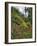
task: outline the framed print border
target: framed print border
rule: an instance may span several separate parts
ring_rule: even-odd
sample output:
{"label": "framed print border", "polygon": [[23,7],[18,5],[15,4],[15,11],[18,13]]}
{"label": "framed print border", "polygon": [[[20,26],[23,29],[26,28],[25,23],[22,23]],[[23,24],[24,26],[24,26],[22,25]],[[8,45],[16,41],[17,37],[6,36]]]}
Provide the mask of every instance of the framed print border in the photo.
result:
{"label": "framed print border", "polygon": [[[34,3],[29,3],[17,2],[5,2],[5,44],[14,44],[23,43],[35,43],[36,41],[36,4]],[[9,43],[8,40],[8,30],[9,32],[8,25],[9,27],[8,22],[8,4],[13,4],[11,3],[16,4],[24,4],[35,5],[35,41],[31,41],[25,42],[17,42],[13,43],[11,42]]]}

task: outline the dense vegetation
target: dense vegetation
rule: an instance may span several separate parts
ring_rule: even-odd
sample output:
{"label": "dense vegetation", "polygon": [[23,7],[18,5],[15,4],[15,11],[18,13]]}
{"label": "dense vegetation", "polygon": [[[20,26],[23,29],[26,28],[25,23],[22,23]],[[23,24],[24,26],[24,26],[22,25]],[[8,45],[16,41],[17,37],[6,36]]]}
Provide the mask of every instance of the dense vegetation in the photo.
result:
{"label": "dense vegetation", "polygon": [[13,7],[11,9],[11,38],[13,39],[17,39],[28,38],[32,38],[32,8],[28,8],[28,11],[29,13],[27,18],[24,17],[24,13],[23,15],[22,13],[18,11],[19,10]]}

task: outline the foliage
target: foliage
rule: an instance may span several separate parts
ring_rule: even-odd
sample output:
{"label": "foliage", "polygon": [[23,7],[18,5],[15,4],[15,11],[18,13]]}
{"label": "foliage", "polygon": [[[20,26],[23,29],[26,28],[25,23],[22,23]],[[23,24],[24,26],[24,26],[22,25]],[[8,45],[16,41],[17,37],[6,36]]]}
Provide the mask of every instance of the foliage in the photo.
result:
{"label": "foliage", "polygon": [[27,38],[31,38],[32,36],[32,8],[28,8],[28,10],[29,14],[27,18],[23,17],[25,16],[19,12],[18,9],[17,9],[13,7],[11,9],[11,29],[12,27],[11,32],[11,38],[14,39]]}

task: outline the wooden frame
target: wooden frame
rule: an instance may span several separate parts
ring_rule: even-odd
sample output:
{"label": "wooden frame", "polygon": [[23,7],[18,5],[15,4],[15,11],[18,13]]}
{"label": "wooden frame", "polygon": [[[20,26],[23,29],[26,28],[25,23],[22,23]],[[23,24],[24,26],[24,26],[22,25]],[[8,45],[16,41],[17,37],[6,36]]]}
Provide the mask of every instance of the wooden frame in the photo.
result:
{"label": "wooden frame", "polygon": [[[21,2],[23,3],[19,2],[5,2],[5,44],[13,44],[24,43],[32,43],[36,42],[36,4],[34,3],[25,3]],[[8,4],[23,4],[30,5],[34,5],[35,7],[35,40],[34,41],[22,42],[17,42],[11,43],[13,42],[8,42],[8,35],[9,37],[8,33],[9,29],[8,28],[9,24],[8,26]]]}

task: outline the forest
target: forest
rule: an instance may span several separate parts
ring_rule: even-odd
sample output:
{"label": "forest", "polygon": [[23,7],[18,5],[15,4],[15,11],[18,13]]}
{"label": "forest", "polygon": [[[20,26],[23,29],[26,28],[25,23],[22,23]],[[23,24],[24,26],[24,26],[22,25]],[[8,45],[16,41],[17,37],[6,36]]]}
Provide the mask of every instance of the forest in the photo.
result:
{"label": "forest", "polygon": [[16,7],[11,7],[11,39],[27,39],[32,38],[32,7],[28,7],[24,9],[25,13],[27,12],[28,10],[28,16],[26,18],[26,13],[25,16],[23,13],[22,15],[22,11],[21,13],[17,8],[18,7],[14,8]]}

